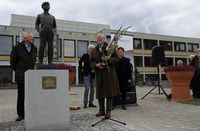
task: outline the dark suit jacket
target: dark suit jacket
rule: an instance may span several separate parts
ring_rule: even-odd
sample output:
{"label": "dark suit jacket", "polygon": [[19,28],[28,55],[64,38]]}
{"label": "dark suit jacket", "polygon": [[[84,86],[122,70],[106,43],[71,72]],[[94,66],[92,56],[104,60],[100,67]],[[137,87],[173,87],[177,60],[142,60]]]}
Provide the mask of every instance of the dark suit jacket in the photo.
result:
{"label": "dark suit jacket", "polygon": [[87,52],[86,54],[82,54],[84,55],[80,58],[79,63],[79,68],[81,72],[83,69],[83,72],[82,72],[84,76],[87,76],[90,72],[93,78],[94,77],[94,73],[91,72],[92,69],[90,65],[89,55]]}
{"label": "dark suit jacket", "polygon": [[30,52],[27,50],[25,45],[23,41],[22,43],[18,43],[17,45],[13,47],[11,53],[10,58],[10,62],[11,68],[15,71],[16,75],[15,73],[15,78],[16,82],[21,83],[25,82],[24,81],[24,75],[25,71],[27,71],[29,69],[34,69],[34,67],[36,60],[37,53],[37,49],[32,43],[31,47],[31,51]]}
{"label": "dark suit jacket", "polygon": [[196,69],[200,68],[198,66],[199,62],[198,64],[199,60],[199,58],[196,54],[190,63],[190,65],[196,68]]}
{"label": "dark suit jacket", "polygon": [[35,26],[36,30],[40,33],[46,31],[48,31],[46,32],[52,31],[52,33],[55,33],[56,31],[56,25],[57,27],[55,17],[48,13],[47,14],[43,13],[42,14],[38,14],[37,18],[36,19]]}

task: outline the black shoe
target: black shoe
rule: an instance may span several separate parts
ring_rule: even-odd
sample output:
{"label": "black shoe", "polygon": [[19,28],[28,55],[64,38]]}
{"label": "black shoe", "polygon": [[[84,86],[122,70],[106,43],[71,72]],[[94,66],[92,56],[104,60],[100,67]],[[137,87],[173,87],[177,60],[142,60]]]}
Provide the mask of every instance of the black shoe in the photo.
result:
{"label": "black shoe", "polygon": [[92,103],[88,105],[90,106],[88,107],[98,107]]}
{"label": "black shoe", "polygon": [[84,104],[83,108],[87,108],[87,104]]}
{"label": "black shoe", "polygon": [[115,106],[112,106],[112,110],[115,110]]}
{"label": "black shoe", "polygon": [[18,116],[18,119],[17,117],[15,121],[21,121],[25,118],[22,116]]}
{"label": "black shoe", "polygon": [[191,96],[194,98],[199,98],[195,95]]}
{"label": "black shoe", "polygon": [[168,101],[171,101],[172,98],[172,94],[171,93],[168,95],[167,96]]}
{"label": "black shoe", "polygon": [[127,109],[123,104],[122,109],[127,110]]}

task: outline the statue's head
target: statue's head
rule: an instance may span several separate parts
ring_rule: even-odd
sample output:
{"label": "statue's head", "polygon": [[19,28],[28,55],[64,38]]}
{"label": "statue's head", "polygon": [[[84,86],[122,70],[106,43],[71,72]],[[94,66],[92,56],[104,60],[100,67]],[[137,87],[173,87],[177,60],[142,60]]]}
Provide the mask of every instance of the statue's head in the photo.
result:
{"label": "statue's head", "polygon": [[46,1],[47,2],[43,2],[41,6],[43,10],[48,11],[50,8],[50,3]]}

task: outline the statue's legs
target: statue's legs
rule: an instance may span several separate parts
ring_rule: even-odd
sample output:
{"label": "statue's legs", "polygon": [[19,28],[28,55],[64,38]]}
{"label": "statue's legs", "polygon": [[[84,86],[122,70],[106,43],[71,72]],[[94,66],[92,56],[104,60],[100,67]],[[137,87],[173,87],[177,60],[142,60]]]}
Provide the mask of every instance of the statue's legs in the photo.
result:
{"label": "statue's legs", "polygon": [[40,42],[39,53],[38,60],[39,58],[39,63],[42,64],[43,63],[44,51],[46,44],[46,37],[45,33],[41,33],[40,36]]}
{"label": "statue's legs", "polygon": [[49,33],[47,37],[48,47],[48,64],[51,64],[53,60],[53,44],[54,34],[53,33]]}
{"label": "statue's legs", "polygon": [[52,63],[53,57],[53,41],[54,35],[52,31],[52,33],[50,32],[46,33],[47,32],[43,33],[40,33],[40,42],[39,53],[38,60],[39,58],[39,63],[41,64],[43,63],[44,51],[44,50],[46,46],[46,41],[48,44],[48,62],[49,64]]}

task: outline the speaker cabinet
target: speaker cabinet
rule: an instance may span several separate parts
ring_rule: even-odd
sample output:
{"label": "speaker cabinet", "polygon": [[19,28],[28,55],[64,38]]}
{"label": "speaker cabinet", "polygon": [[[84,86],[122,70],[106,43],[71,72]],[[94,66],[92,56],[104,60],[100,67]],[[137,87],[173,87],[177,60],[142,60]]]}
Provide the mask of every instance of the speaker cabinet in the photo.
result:
{"label": "speaker cabinet", "polygon": [[162,46],[154,46],[152,49],[152,58],[153,64],[157,66],[157,65],[162,64],[162,65],[165,64],[165,58],[164,47]]}
{"label": "speaker cabinet", "polygon": [[[125,104],[128,105],[132,105],[136,104],[137,106],[137,100],[136,89],[135,84],[130,92],[127,92],[127,94]],[[115,97],[115,104],[116,106],[121,105],[121,96],[119,97]]]}

